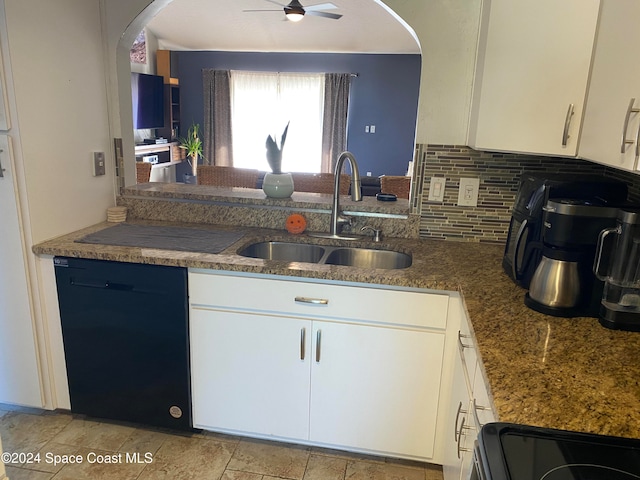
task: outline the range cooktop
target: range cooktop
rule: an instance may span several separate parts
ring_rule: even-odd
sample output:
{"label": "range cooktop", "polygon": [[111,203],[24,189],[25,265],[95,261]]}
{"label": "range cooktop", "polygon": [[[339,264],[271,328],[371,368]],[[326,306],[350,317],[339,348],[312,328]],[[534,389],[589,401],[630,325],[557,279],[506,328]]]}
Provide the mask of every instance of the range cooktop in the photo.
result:
{"label": "range cooktop", "polygon": [[489,480],[640,480],[640,440],[606,436],[501,423],[493,423],[483,427],[479,435],[475,455],[476,466],[480,477]]}

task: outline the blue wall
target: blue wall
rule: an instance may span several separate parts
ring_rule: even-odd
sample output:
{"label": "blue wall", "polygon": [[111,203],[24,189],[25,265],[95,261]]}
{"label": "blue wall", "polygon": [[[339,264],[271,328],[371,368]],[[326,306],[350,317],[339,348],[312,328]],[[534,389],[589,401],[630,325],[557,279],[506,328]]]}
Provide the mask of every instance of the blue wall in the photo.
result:
{"label": "blue wall", "polygon": [[[330,54],[310,53],[259,53],[237,52],[188,51],[184,52],[172,52],[172,64],[177,64],[177,73],[181,88],[181,134],[185,133],[192,121],[203,125],[203,103],[202,68],[239,70],[299,72],[358,73],[351,83],[347,148],[355,155],[363,175],[370,171],[374,177],[384,174],[393,175],[405,175],[409,161],[413,160],[421,64],[421,55]],[[365,125],[376,125],[376,134],[365,133]]]}

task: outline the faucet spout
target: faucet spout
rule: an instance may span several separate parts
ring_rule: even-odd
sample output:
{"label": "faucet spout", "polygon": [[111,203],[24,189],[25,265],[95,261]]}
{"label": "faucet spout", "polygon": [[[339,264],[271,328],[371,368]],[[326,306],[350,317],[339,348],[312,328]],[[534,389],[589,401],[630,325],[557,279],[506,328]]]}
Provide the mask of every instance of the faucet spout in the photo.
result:
{"label": "faucet spout", "polygon": [[335,178],[334,180],[333,203],[331,217],[330,235],[334,236],[338,235],[343,224],[350,224],[350,220],[341,215],[339,197],[341,172],[345,161],[348,161],[352,172],[351,191],[351,197],[353,201],[362,201],[361,182],[358,166],[355,158],[352,153],[345,151],[339,157],[336,163],[334,174]]}

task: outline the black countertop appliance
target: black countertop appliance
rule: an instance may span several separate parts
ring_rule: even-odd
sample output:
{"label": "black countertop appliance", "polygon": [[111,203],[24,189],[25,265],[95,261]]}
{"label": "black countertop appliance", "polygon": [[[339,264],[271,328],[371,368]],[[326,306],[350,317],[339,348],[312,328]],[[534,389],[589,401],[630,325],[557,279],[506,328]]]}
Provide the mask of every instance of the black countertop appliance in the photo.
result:
{"label": "black countertop appliance", "polygon": [[563,198],[598,201],[603,204],[621,204],[627,200],[627,185],[623,182],[601,176],[566,174],[548,174],[540,172],[526,172],[521,176],[519,189],[514,205],[502,264],[505,271],[516,284],[528,289],[532,277],[542,257],[543,209],[549,199]]}
{"label": "black countertop appliance", "polygon": [[162,427],[190,430],[192,425],[190,387],[187,292],[187,274],[184,268],[59,257],[55,257],[54,261],[71,406],[72,412],[100,418],[133,422]]}
{"label": "black countertop appliance", "polygon": [[640,440],[574,432],[503,423],[491,423],[484,426],[479,433],[474,452],[471,479],[476,480],[638,480],[640,476]]}

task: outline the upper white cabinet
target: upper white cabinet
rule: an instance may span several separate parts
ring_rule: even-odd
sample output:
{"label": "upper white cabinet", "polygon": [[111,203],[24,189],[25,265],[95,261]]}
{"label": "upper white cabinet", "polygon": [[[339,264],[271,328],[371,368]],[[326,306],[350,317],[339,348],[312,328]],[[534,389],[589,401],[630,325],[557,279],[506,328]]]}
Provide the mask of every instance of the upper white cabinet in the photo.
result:
{"label": "upper white cabinet", "polygon": [[599,10],[599,0],[567,0],[560,2],[553,0],[484,0],[483,5],[469,131],[469,146],[481,150],[505,151],[558,156],[576,156],[584,107]]}
{"label": "upper white cabinet", "polygon": [[597,37],[579,152],[580,157],[629,171],[636,171],[638,167],[640,126],[640,64],[635,55],[636,48],[640,45],[640,30],[637,25],[637,20],[640,16],[640,3],[636,0],[603,0]]}

